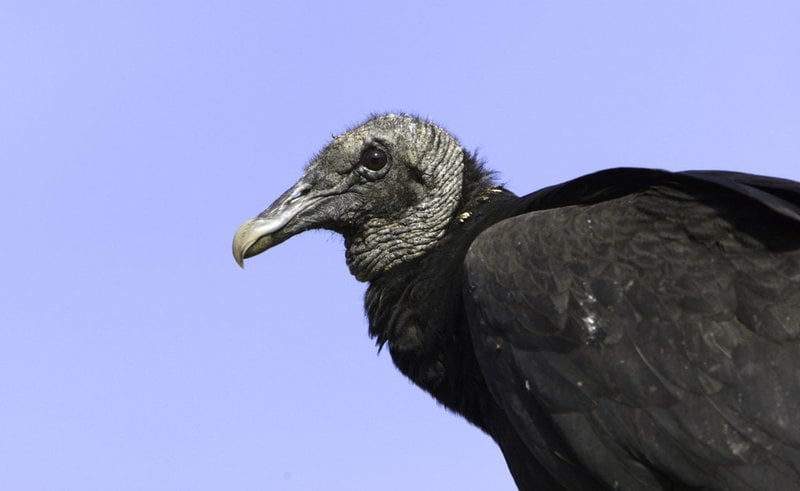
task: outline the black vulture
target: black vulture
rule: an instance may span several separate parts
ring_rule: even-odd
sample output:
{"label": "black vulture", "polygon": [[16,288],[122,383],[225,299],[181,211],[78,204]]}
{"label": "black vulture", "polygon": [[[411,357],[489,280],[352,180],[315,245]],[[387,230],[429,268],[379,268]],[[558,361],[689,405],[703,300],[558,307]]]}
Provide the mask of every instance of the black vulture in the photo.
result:
{"label": "black vulture", "polygon": [[486,432],[499,444],[519,489],[800,489],[800,182],[722,171],[669,172],[635,167],[604,170],[519,197],[497,184],[491,173],[447,131],[427,121],[405,114],[380,114],[334,138],[310,163],[301,179],[257,217],[244,223],[235,234],[232,251],[238,263],[308,229],[323,228],[343,235],[348,267],[357,280],[369,282],[365,297],[370,336],[387,349],[399,370],[440,402]]}

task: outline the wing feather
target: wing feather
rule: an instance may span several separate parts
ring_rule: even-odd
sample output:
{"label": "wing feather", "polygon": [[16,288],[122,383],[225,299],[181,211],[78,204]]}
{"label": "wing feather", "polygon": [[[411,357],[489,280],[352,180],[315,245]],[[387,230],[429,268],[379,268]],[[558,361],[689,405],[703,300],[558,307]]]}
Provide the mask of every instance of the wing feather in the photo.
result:
{"label": "wing feather", "polygon": [[[663,485],[666,480],[686,485],[736,489],[799,488],[800,478],[800,235],[790,187],[773,196],[764,182],[740,182],[733,186],[716,185],[723,176],[708,174],[690,186],[660,185],[595,203],[535,210],[503,221],[487,229],[473,242],[466,259],[466,302],[475,349],[490,391],[525,440],[532,424],[525,407],[541,405],[579,459],[609,485],[630,489]],[[755,192],[742,193],[742,187],[760,185]]]}

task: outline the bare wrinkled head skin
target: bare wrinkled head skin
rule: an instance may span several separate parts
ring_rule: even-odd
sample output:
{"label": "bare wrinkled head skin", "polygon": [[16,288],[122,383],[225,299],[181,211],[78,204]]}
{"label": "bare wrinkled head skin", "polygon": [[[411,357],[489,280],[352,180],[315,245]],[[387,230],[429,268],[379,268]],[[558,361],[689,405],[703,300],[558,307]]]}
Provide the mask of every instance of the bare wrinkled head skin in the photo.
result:
{"label": "bare wrinkled head skin", "polygon": [[256,255],[305,230],[323,228],[341,233],[345,238],[347,262],[352,274],[362,281],[368,281],[400,263],[421,255],[436,244],[453,218],[461,196],[464,162],[464,152],[457,140],[440,127],[412,116],[401,114],[384,114],[377,116],[333,139],[309,164],[300,180],[257,217],[244,223],[237,231],[233,243],[233,254],[239,264],[246,258]]}

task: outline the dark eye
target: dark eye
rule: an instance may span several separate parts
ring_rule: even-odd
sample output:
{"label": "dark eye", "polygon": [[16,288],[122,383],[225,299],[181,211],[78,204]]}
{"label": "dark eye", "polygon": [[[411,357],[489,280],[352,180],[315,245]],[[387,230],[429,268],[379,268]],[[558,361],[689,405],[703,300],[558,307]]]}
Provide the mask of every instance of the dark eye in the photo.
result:
{"label": "dark eye", "polygon": [[385,151],[376,147],[369,147],[363,151],[360,160],[360,165],[370,170],[375,171],[381,170],[388,163],[388,157]]}

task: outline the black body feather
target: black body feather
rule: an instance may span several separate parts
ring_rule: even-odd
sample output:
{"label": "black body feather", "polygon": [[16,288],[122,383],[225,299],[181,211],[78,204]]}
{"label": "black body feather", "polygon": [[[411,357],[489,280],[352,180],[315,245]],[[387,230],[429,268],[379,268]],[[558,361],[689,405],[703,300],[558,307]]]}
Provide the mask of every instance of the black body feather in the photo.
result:
{"label": "black body feather", "polygon": [[474,160],[468,159],[472,170],[459,211],[471,214],[462,222],[456,220],[435,250],[372,281],[365,297],[371,333],[380,344],[390,343],[392,358],[401,371],[445,405],[495,437],[521,489],[657,488],[792,489],[800,484],[800,185],[790,181],[726,172],[671,173],[644,169],[610,169],[518,198],[505,190],[487,191],[488,180]]}

